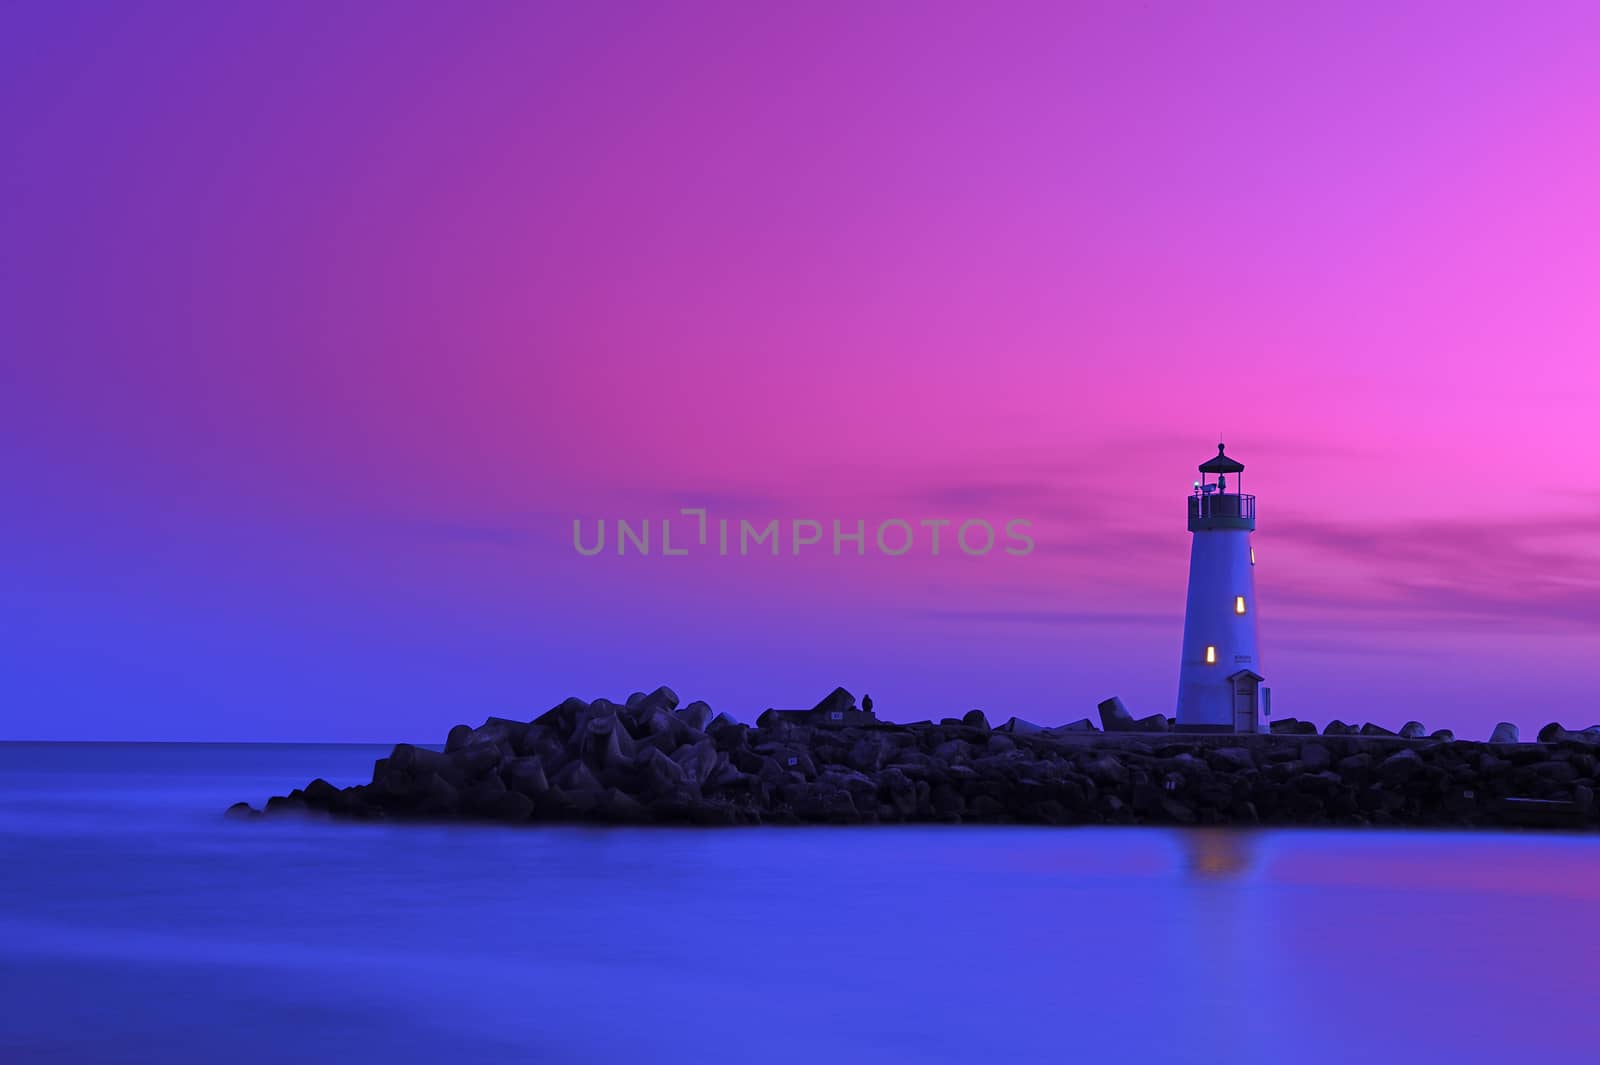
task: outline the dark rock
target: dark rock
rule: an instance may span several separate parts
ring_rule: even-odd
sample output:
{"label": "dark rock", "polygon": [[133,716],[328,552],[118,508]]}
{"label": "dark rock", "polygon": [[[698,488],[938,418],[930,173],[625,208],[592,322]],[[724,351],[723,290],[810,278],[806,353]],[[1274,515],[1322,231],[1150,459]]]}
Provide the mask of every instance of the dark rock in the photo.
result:
{"label": "dark rock", "polygon": [[595,769],[614,768],[632,764],[636,751],[634,739],[614,716],[590,718],[586,726],[580,743],[579,756]]}
{"label": "dark rock", "polygon": [[601,789],[601,785],[590,766],[585,761],[573,761],[558,774],[553,782],[568,798],[578,794],[597,792]]}
{"label": "dark rock", "polygon": [[1089,718],[1082,718],[1072,722],[1045,730],[1051,733],[1074,733],[1095,732],[1100,731]]}
{"label": "dark rock", "polygon": [[1178,799],[1169,796],[1160,799],[1160,808],[1167,817],[1176,822],[1184,824],[1193,824],[1196,819],[1194,811],[1187,805]]}
{"label": "dark rock", "polygon": [[856,709],[856,699],[850,692],[842,687],[837,687],[813,707],[813,713],[821,715],[836,711],[847,711]]}
{"label": "dark rock", "polygon": [[273,815],[305,813],[307,806],[299,790],[289,796],[273,796],[267,800],[264,810],[265,815]]}
{"label": "dark rock", "polygon": [[647,695],[644,701],[644,705],[662,709],[672,713],[679,705],[680,699],[676,692],[668,686],[662,685]]}
{"label": "dark rock", "polygon": [[1209,752],[1207,758],[1210,765],[1220,770],[1235,772],[1253,769],[1255,765],[1253,756],[1248,749],[1241,747],[1216,748]]}
{"label": "dark rock", "polygon": [[1391,737],[1397,735],[1393,732],[1378,725],[1369,722],[1362,725],[1359,731],[1362,736],[1386,736]]}
{"label": "dark rock", "polygon": [[1095,783],[1101,787],[1124,786],[1129,780],[1128,771],[1116,757],[1110,754],[1103,754],[1084,765],[1084,770]]}
{"label": "dark rock", "polygon": [[325,809],[334,804],[339,795],[339,790],[325,779],[317,778],[307,785],[303,794],[304,800],[309,807]]}
{"label": "dark rock", "polygon": [[544,793],[550,788],[541,760],[536,756],[529,756],[508,761],[502,765],[502,779],[509,790],[532,797],[536,797]]}
{"label": "dark rock", "polygon": [[225,816],[231,819],[254,819],[260,817],[260,812],[256,810],[247,803],[240,801],[229,806],[225,812]]}
{"label": "dark rock", "polygon": [[1306,735],[1316,735],[1316,727],[1310,722],[1301,721],[1292,717],[1274,720],[1271,724],[1270,729],[1273,734]]}
{"label": "dark rock", "polygon": [[685,707],[676,711],[677,715],[691,729],[702,732],[707,731],[715,717],[711,708],[706,702],[696,700]]}
{"label": "dark rock", "polygon": [[1360,730],[1335,718],[1324,727],[1323,735],[1328,736],[1351,735],[1358,734]]}
{"label": "dark rock", "polygon": [[1133,731],[1135,724],[1134,720],[1119,697],[1111,697],[1099,703],[1097,707],[1101,718],[1102,727],[1106,732],[1123,731]]}
{"label": "dark rock", "polygon": [[[1016,717],[991,732],[981,711],[940,722],[811,724],[804,713],[747,727],[699,702],[678,709],[676,695],[666,688],[633,697],[626,707],[605,699],[565,701],[528,724],[491,716],[478,728],[452,727],[444,750],[401,744],[374,763],[371,782],[341,789],[322,779],[267,801],[263,813],[397,820],[462,818],[519,823],[576,820],[631,824],[728,825],[770,823],[970,822],[1053,824],[1114,823],[1366,824],[1595,826],[1595,775],[1600,766],[1600,727],[1575,733],[1554,722],[1541,729],[1538,743],[1516,744],[1509,724],[1497,733],[1498,744],[1457,743],[1446,729],[1425,740],[1420,722],[1406,722],[1400,742],[1384,729],[1329,723],[1327,739],[1314,739],[1310,723],[1280,718],[1272,735],[1245,738],[1169,735],[1164,715],[1124,720],[1114,699],[1101,713],[1116,732],[1102,736],[1087,719],[1046,730]],[[259,817],[247,804],[235,804],[228,817]],[[849,705],[842,688],[829,696],[835,705]]]}
{"label": "dark rock", "polygon": [[1333,762],[1332,756],[1327,747],[1317,743],[1304,743],[1300,748],[1300,759],[1307,771],[1316,772],[1327,769]]}
{"label": "dark rock", "polygon": [[1452,730],[1448,729],[1438,729],[1433,732],[1429,738],[1444,742],[1453,742],[1456,737]]}
{"label": "dark rock", "polygon": [[1519,729],[1514,723],[1500,722],[1495,727],[1488,742],[1495,743],[1505,743],[1514,744],[1520,741]]}
{"label": "dark rock", "polygon": [[1373,762],[1372,755],[1362,752],[1339,760],[1337,767],[1340,774],[1347,777],[1356,776],[1364,776],[1371,769]]}
{"label": "dark rock", "polygon": [[452,814],[458,811],[460,806],[460,798],[458,790],[449,782],[437,773],[429,773],[422,781],[418,790],[419,798],[417,809],[422,815],[437,815]]}
{"label": "dark rock", "polygon": [[685,768],[657,748],[651,747],[643,751],[639,757],[636,767],[643,782],[646,794],[656,796],[674,793],[686,784]]}
{"label": "dark rock", "polygon": [[683,745],[672,754],[672,759],[682,770],[687,781],[698,786],[706,781],[717,764],[718,752],[713,741],[707,738],[696,743]]}
{"label": "dark rock", "polygon": [[1385,784],[1390,786],[1407,781],[1422,769],[1422,760],[1415,749],[1405,748],[1386,757],[1378,766],[1378,774]]}
{"label": "dark rock", "polygon": [[534,719],[533,725],[551,729],[560,735],[565,736],[570,734],[579,715],[588,711],[591,704],[575,697],[571,697]]}
{"label": "dark rock", "polygon": [[432,773],[438,774],[445,781],[459,783],[463,776],[462,771],[452,757],[437,751],[402,743],[395,746],[388,759],[390,770],[405,772],[417,777]]}

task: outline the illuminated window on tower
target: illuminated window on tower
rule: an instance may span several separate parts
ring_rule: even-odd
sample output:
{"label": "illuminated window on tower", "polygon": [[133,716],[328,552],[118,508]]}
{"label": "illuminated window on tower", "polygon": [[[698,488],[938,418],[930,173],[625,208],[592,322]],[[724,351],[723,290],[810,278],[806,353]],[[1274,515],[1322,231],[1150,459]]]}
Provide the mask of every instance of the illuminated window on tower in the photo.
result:
{"label": "illuminated window on tower", "polygon": [[1242,615],[1246,613],[1246,605],[1244,596],[1236,596],[1235,601],[1234,608],[1236,615]]}
{"label": "illuminated window on tower", "polygon": [[1216,664],[1216,648],[1213,644],[1206,647],[1205,658],[1206,664]]}
{"label": "illuminated window on tower", "polygon": [[1256,557],[1253,545],[1250,549],[1250,561],[1251,565],[1256,565]]}

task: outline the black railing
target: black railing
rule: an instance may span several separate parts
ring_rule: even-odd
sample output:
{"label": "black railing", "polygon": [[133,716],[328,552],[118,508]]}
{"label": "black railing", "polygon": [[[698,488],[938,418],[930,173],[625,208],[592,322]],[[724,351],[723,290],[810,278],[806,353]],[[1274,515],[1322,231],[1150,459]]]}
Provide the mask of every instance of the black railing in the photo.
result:
{"label": "black railing", "polygon": [[1251,495],[1216,493],[1190,495],[1188,503],[1189,519],[1230,518],[1254,519],[1256,515],[1256,497]]}

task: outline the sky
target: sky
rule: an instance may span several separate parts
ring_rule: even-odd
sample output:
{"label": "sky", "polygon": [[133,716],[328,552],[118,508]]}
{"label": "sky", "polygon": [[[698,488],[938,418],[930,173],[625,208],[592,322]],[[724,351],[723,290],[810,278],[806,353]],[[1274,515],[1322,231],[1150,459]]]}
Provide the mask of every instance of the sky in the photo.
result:
{"label": "sky", "polygon": [[[0,559],[0,738],[437,741],[451,725],[665,685],[749,721],[766,706],[809,706],[840,683],[899,721],[966,712],[1065,723],[1119,694],[1137,715],[1174,710],[1189,543],[1182,510],[1198,465],[1224,439],[1258,501],[1258,623],[1275,716],[1436,726],[1485,737],[1494,723],[1600,722],[1600,105],[1600,9],[1591,4],[564,4],[290,3],[272,5],[8,3],[0,15]],[[714,550],[716,522],[818,521],[822,545],[740,557]],[[947,539],[963,521],[1030,521],[1030,553],[967,555]],[[656,526],[652,554],[579,553],[572,534],[622,520]],[[660,521],[681,546],[696,528],[682,508],[706,509],[712,545],[662,556]],[[876,550],[873,529],[905,521],[920,539],[898,557]],[[832,522],[867,528],[866,555],[831,552]],[[920,521],[951,520],[937,556]]]}

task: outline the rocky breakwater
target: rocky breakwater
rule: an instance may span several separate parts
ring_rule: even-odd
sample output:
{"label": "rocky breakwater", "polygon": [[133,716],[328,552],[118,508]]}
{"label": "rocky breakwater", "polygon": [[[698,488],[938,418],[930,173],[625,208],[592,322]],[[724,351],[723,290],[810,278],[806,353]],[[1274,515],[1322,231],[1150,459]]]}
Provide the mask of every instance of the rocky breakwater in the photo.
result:
{"label": "rocky breakwater", "polygon": [[1595,827],[1599,734],[1548,726],[1537,743],[1488,743],[1384,734],[1224,736],[1101,733],[1081,722],[1059,729],[989,725],[983,714],[910,724],[829,725],[831,709],[855,704],[841,688],[811,712],[767,712],[751,727],[696,701],[682,708],[669,688],[620,703],[569,699],[529,722],[498,718],[452,729],[442,750],[401,744],[375,764],[371,782],[340,789],[322,779],[268,801],[263,812],[239,802],[228,813],[244,817],[309,814],[362,819],[713,825],[911,823],[1354,825]]}

